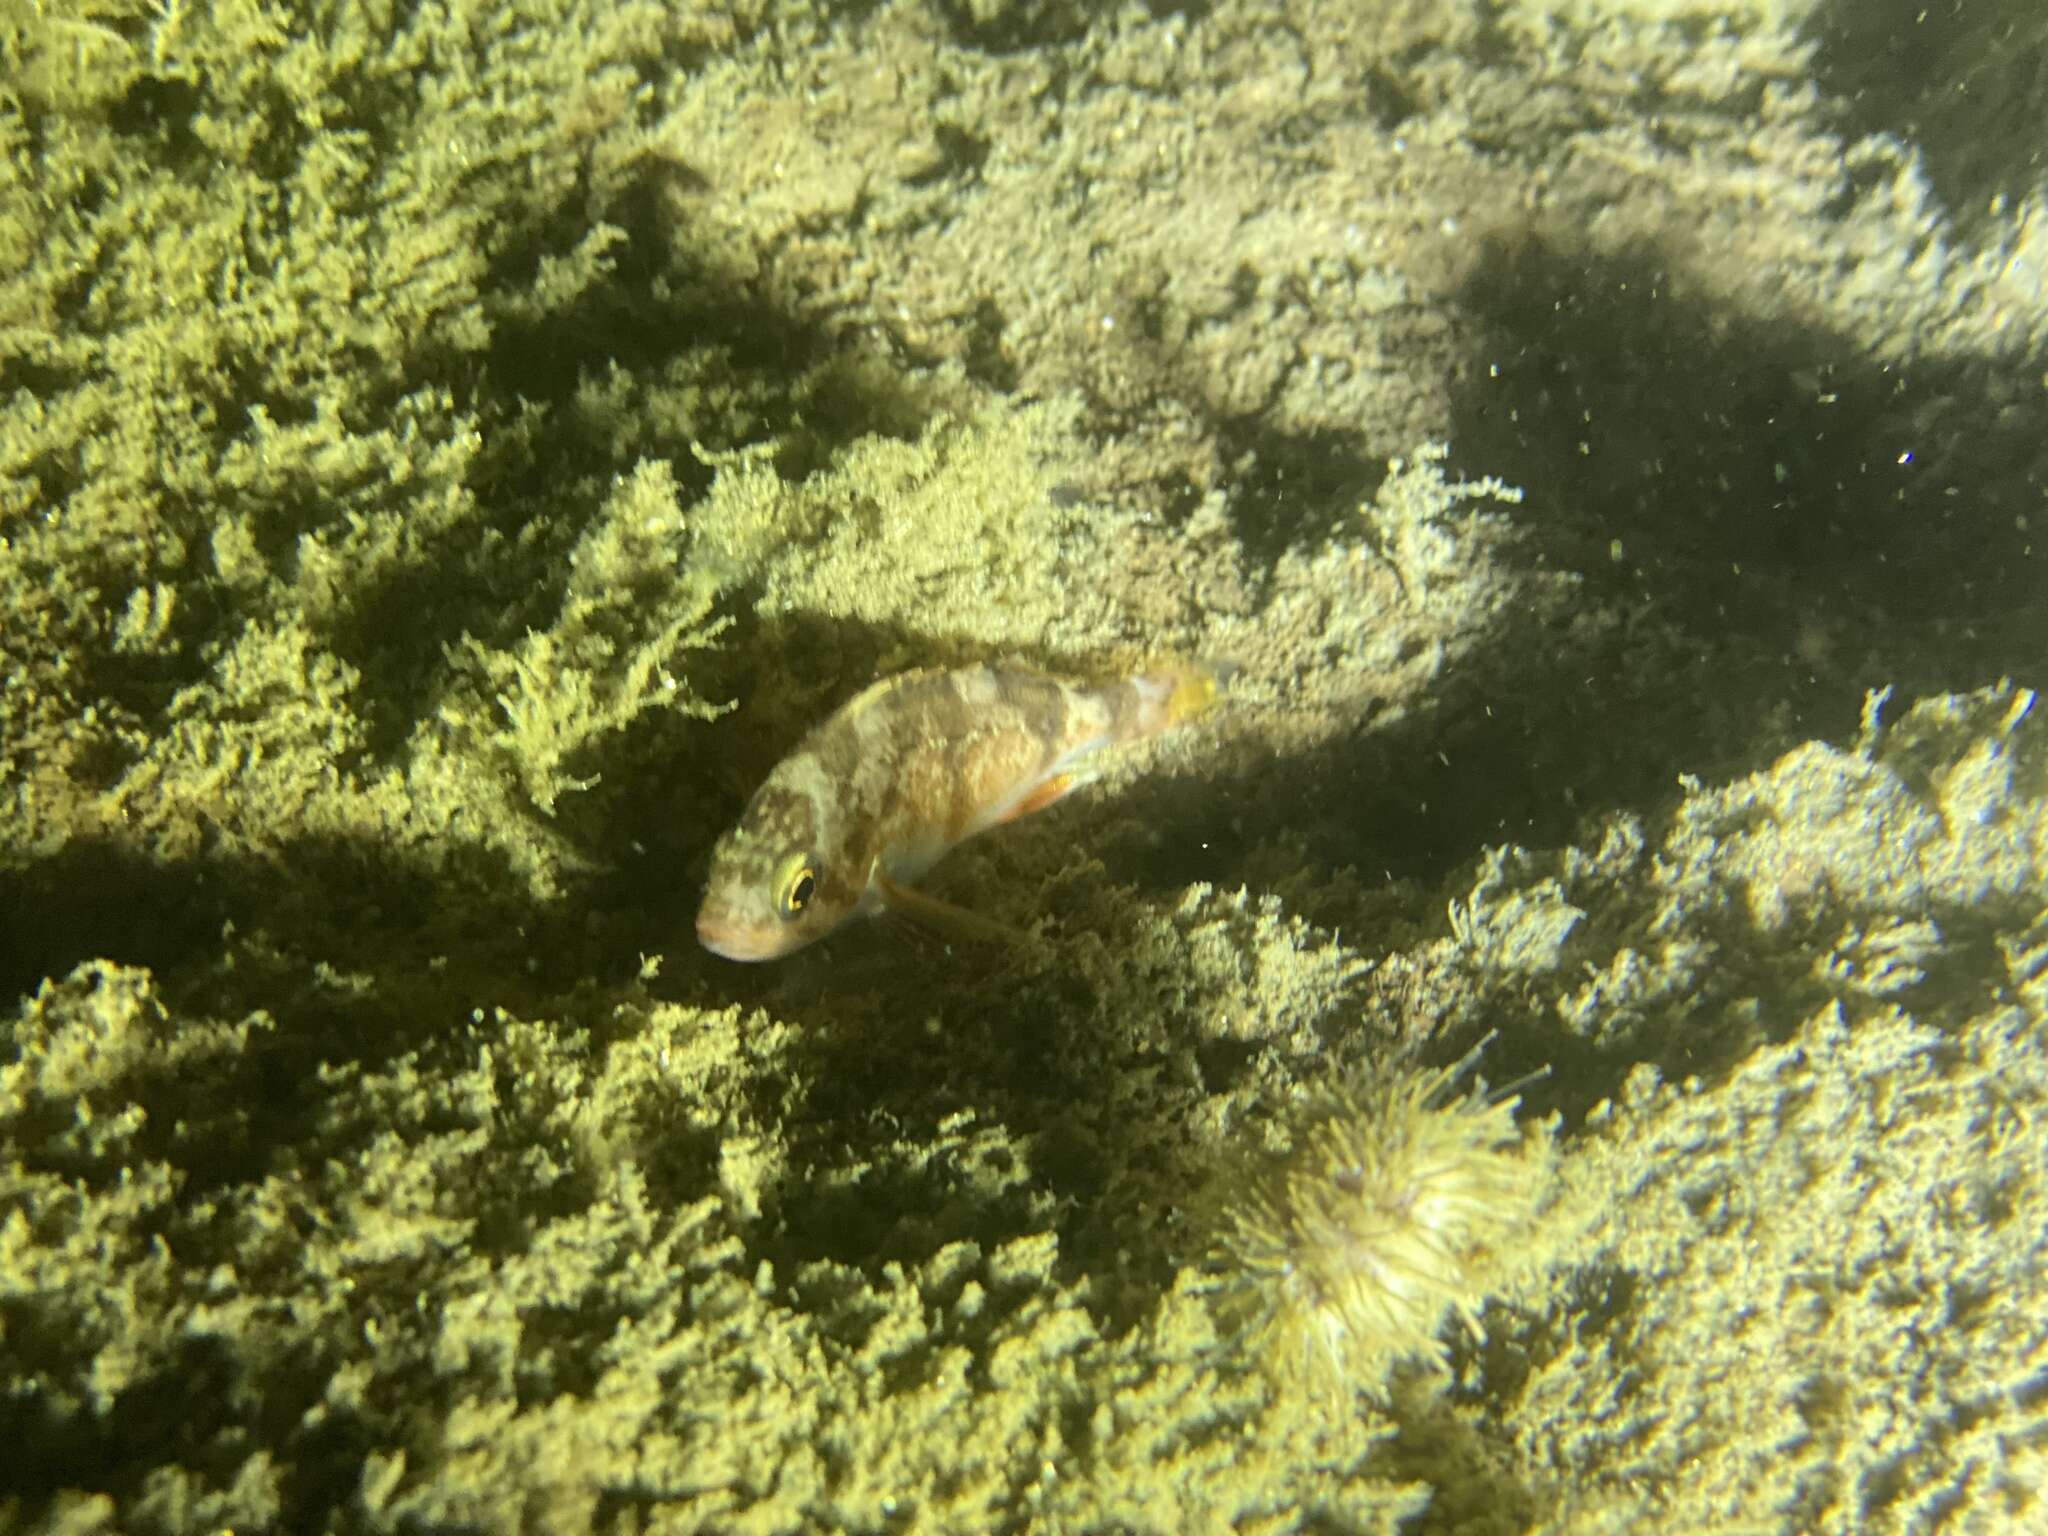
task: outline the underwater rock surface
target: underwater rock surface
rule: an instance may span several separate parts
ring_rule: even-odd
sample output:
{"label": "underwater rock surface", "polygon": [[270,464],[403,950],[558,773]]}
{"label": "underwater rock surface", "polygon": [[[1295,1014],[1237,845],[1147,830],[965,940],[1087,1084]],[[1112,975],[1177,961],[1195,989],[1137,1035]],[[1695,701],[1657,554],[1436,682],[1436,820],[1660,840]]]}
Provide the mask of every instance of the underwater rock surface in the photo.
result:
{"label": "underwater rock surface", "polygon": [[[90,1],[0,15],[0,1531],[2022,1531],[2048,1517],[2048,741],[2041,529],[2048,516],[2048,176],[2038,149],[2048,32],[2033,6],[1581,0],[1480,4],[668,6],[607,0],[333,7]],[[930,890],[1034,939],[972,948],[868,922],[762,968],[720,962],[690,932],[712,842],[802,733],[880,674],[1004,658],[1107,677],[1171,656],[1228,663],[1225,706],[1061,804],[951,853]],[[1364,1140],[1318,1132],[1333,1098],[1454,1065],[1486,1178],[1329,1179],[1453,1241],[1389,1251],[1337,1213],[1233,1252],[1230,1214],[1271,1169]],[[1352,1370],[1298,1371],[1299,1331],[1245,1325],[1278,1286],[1299,1318],[1354,1260],[1387,1287],[1442,1257],[1459,1268]],[[1493,1188],[1512,1212],[1452,1211]]]}

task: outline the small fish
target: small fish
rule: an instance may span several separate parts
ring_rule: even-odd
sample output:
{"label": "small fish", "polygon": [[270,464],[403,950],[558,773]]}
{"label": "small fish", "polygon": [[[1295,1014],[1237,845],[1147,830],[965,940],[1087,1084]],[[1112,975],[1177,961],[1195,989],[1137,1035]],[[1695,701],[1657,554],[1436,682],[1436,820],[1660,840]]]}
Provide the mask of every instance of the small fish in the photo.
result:
{"label": "small fish", "polygon": [[715,850],[696,932],[707,950],[745,962],[777,958],[812,943],[854,917],[886,908],[958,936],[1015,936],[998,924],[914,890],[913,883],[958,842],[1052,804],[1094,776],[1097,753],[1176,727],[1207,711],[1219,695],[1223,671],[1202,665],[1169,666],[1102,687],[1062,680],[1015,662],[910,672],[873,684],[813,731],[771,774]]}

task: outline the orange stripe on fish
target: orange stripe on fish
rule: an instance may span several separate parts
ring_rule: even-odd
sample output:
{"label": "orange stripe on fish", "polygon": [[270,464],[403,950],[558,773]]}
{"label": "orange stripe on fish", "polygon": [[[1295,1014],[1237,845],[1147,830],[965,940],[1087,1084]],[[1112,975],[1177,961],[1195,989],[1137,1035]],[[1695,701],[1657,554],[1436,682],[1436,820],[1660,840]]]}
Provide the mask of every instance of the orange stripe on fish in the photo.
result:
{"label": "orange stripe on fish", "polygon": [[1218,699],[1225,673],[1217,667],[1179,663],[1099,686],[1056,678],[1015,662],[910,672],[875,683],[819,726],[769,776],[715,850],[696,930],[713,953],[737,960],[773,959],[811,943],[854,917],[885,907],[943,926],[984,938],[998,926],[914,890],[914,882],[954,845],[994,826],[1048,806],[1091,779],[1102,751],[1158,734],[1206,713]]}

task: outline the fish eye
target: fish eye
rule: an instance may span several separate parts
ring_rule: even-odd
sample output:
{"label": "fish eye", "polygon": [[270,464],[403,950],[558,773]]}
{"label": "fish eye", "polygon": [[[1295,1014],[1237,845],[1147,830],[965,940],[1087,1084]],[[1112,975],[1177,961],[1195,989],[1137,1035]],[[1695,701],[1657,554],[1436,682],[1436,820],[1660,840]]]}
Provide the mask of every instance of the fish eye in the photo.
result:
{"label": "fish eye", "polygon": [[814,859],[807,853],[798,853],[785,860],[778,874],[776,884],[778,912],[787,920],[799,915],[815,896],[818,882],[818,872]]}

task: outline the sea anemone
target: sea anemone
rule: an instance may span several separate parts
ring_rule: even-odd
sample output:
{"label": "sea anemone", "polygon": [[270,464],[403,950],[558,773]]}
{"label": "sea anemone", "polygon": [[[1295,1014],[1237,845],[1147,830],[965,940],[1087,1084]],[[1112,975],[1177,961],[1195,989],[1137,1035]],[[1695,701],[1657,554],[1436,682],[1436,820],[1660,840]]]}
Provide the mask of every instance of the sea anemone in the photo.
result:
{"label": "sea anemone", "polygon": [[1531,1264],[1527,1238],[1549,1182],[1551,1151],[1547,1129],[1518,1130],[1514,1098],[1490,1097],[1476,1087],[1453,1099],[1446,1094],[1466,1063],[1447,1068],[1401,1072],[1324,1091],[1310,1104],[1287,1157],[1252,1174],[1250,1190],[1226,1206],[1217,1252],[1256,1314],[1254,1331],[1269,1361],[1286,1371],[1330,1375],[1355,1388],[1379,1393],[1396,1363],[1415,1357],[1440,1367],[1448,1360],[1444,1326],[1454,1314],[1478,1339],[1481,1307]]}

